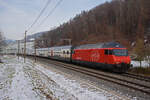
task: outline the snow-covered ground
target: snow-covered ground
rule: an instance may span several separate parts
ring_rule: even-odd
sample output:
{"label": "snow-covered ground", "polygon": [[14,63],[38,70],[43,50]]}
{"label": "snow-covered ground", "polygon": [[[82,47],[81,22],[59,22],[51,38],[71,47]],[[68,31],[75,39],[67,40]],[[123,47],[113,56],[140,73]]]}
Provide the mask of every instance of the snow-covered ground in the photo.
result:
{"label": "snow-covered ground", "polygon": [[[133,66],[134,67],[139,67],[140,66],[140,62],[138,61],[131,61],[131,63]],[[147,61],[142,61],[142,67],[148,67],[149,65]]]}
{"label": "snow-covered ground", "polygon": [[0,64],[0,100],[118,100],[127,99],[117,95],[113,94],[113,91],[112,93],[102,89],[83,83],[73,79],[70,79],[64,75],[57,73],[42,66],[41,64],[35,63],[28,59],[27,58],[26,63],[24,63],[22,58],[21,57],[18,61],[17,57],[11,56],[4,56],[3,59],[3,63]]}

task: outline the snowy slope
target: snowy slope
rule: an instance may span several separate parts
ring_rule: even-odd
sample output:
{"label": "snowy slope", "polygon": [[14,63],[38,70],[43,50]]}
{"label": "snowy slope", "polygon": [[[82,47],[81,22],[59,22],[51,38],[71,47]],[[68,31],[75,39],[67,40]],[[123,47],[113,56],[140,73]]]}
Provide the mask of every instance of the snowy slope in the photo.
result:
{"label": "snowy slope", "polygon": [[80,83],[79,81],[73,79],[69,79],[69,78],[61,74],[45,68],[40,64],[36,63],[36,64],[31,61],[28,58],[26,63],[23,63],[23,59],[21,57],[18,61],[17,57],[11,56],[6,56],[2,58],[4,63],[0,64],[0,100],[115,100],[126,99],[116,95],[112,94],[105,90],[96,88],[96,87],[83,82]]}

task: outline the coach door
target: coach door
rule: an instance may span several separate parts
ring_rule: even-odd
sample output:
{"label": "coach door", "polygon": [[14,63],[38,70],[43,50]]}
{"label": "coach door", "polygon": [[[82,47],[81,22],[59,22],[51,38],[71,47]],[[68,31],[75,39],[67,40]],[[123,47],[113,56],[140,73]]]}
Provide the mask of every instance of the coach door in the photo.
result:
{"label": "coach door", "polygon": [[112,57],[111,57],[113,53],[112,50],[106,49],[105,48],[104,55],[104,63],[106,64],[110,64],[112,59]]}
{"label": "coach door", "polygon": [[53,56],[53,50],[50,51],[50,56]]}

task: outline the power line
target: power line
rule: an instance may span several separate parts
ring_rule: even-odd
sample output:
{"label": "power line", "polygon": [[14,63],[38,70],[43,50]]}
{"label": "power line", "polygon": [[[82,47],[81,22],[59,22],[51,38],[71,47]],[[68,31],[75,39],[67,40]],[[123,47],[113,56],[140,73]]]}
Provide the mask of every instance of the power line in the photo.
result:
{"label": "power line", "polygon": [[47,8],[51,1],[52,0],[48,0],[45,5],[43,9],[41,11],[37,17],[31,25],[27,30],[28,31],[34,26],[32,25],[36,25],[35,24],[39,19],[44,12],[46,8]]}
{"label": "power line", "polygon": [[41,22],[38,26],[42,25],[50,15],[52,15],[55,10],[60,4],[63,0],[59,0],[52,10],[48,13],[48,14]]}

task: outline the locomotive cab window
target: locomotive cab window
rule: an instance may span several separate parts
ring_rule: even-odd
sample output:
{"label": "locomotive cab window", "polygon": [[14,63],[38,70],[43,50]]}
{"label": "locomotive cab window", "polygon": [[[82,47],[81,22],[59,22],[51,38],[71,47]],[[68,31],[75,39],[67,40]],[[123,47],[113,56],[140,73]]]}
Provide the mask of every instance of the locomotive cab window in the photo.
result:
{"label": "locomotive cab window", "polygon": [[114,51],[113,49],[114,55],[119,56],[128,56],[128,51],[125,49],[115,49]]}

